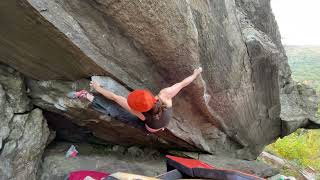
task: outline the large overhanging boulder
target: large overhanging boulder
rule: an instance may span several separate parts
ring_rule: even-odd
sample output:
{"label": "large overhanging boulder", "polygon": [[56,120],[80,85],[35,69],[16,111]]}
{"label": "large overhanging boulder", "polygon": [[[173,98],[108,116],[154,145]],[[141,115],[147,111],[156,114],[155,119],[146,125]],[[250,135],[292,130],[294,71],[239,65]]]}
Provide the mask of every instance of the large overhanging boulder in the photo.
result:
{"label": "large overhanging boulder", "polygon": [[[124,0],[96,0],[92,1],[70,0],[53,1],[49,0],[22,0],[18,1],[4,0],[0,2],[0,61],[13,67],[27,76],[29,80],[30,95],[36,105],[46,110],[63,115],[65,118],[81,126],[87,126],[96,136],[109,142],[127,145],[137,144],[157,147],[204,151],[220,155],[250,159],[256,158],[263,148],[283,134],[281,127],[279,90],[290,81],[290,71],[277,27],[268,0],[222,0],[200,1],[168,0],[158,1],[144,0],[140,1]],[[167,130],[159,134],[147,136],[138,128],[133,127],[124,122],[118,121],[87,108],[87,103],[66,99],[65,95],[68,91],[88,87],[88,78],[93,75],[107,76],[112,81],[120,86],[126,92],[136,88],[147,88],[156,93],[162,88],[181,80],[192,73],[192,69],[202,65],[204,70],[200,78],[182,91],[174,100],[174,116]]]}

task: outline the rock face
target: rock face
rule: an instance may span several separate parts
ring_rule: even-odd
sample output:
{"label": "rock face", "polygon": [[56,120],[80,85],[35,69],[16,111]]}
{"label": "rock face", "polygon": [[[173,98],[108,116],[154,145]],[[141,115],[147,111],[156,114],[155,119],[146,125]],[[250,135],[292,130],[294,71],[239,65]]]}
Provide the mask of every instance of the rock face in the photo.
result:
{"label": "rock face", "polygon": [[33,109],[29,99],[26,95],[26,89],[22,75],[11,68],[0,65],[0,179],[6,180],[7,179],[17,180],[24,179],[28,179],[32,180],[36,179],[36,175],[41,158],[49,136],[49,129],[40,109]]}
{"label": "rock face", "polygon": [[[45,0],[22,0],[18,1],[2,0],[0,4],[0,26],[0,61],[11,66],[29,77],[28,87],[34,104],[44,109],[61,115],[80,126],[85,126],[96,136],[110,143],[129,145],[136,144],[166,148],[174,148],[209,152],[218,155],[249,159],[255,159],[265,146],[284,134],[280,117],[280,89],[290,83],[290,71],[275,20],[268,0],[193,0],[133,1],[127,0],[113,1],[98,0],[92,1],[68,0],[55,1]],[[174,116],[167,130],[158,134],[146,136],[139,124],[129,125],[132,121],[118,121],[87,108],[88,104],[78,101],[66,99],[65,95],[68,91],[88,87],[88,78],[92,75],[107,76],[112,91],[118,88],[123,95],[136,88],[147,88],[156,93],[161,89],[181,80],[191,73],[194,68],[202,65],[204,70],[202,76],[180,93],[174,100]]]}
{"label": "rock face", "polygon": [[282,136],[285,136],[295,131],[298,127],[315,128],[315,127],[319,128],[320,123],[318,118],[315,116],[318,109],[319,99],[314,89],[306,85],[298,83],[293,82],[288,84],[282,89],[281,98],[281,103],[282,107],[280,116],[282,121]]}
{"label": "rock face", "polygon": [[[278,62],[279,74],[280,99],[281,109],[280,117],[281,121],[281,136],[285,136],[288,135],[301,127],[312,128],[319,128],[320,121],[315,115],[318,108],[319,100],[315,91],[310,87],[293,81],[291,77],[291,71],[287,62],[287,58],[283,47],[280,40],[280,34],[278,30],[278,27],[273,16],[268,9],[270,9],[270,3],[267,1],[262,1],[242,0],[239,6],[244,10],[247,17],[240,16],[242,20],[241,23],[247,38],[246,42],[247,46],[254,50],[250,56],[258,55],[261,60],[261,50],[259,50],[260,46],[254,43],[255,40],[251,39],[253,34],[257,34],[256,30],[261,31],[268,36],[259,36],[259,41],[265,42],[263,48],[272,55],[271,58],[276,58]],[[271,40],[274,44],[267,43],[266,39]],[[273,52],[278,52],[280,53],[273,54]],[[251,22],[247,22],[249,18]],[[249,49],[249,55],[251,50]]]}

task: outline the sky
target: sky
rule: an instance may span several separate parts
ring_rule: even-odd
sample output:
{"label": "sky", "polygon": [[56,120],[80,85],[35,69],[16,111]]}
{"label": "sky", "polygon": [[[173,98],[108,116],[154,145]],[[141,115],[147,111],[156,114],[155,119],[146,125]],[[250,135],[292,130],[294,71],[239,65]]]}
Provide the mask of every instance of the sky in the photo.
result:
{"label": "sky", "polygon": [[286,45],[320,45],[320,0],[271,0],[272,9],[277,21],[280,31],[282,38],[282,43]]}

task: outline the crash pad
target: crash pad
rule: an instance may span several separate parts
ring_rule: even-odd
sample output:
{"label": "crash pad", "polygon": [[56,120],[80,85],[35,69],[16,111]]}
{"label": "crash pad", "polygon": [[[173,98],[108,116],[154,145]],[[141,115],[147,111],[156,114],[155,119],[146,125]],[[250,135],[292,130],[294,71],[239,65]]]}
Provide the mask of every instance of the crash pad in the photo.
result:
{"label": "crash pad", "polygon": [[85,177],[89,176],[93,178],[94,179],[98,180],[102,180],[103,178],[107,178],[109,175],[109,173],[95,171],[87,170],[80,170],[78,171],[74,171],[69,173],[68,178],[68,180],[84,180],[85,178]]}
{"label": "crash pad", "polygon": [[170,171],[174,169],[176,169],[187,176],[194,178],[204,178],[208,179],[227,180],[263,180],[263,178],[261,178],[252,174],[245,173],[240,171],[229,169],[225,169],[216,167],[212,165],[207,164],[199,160],[186,158],[179,157],[167,155],[166,157],[167,159],[167,170]]}

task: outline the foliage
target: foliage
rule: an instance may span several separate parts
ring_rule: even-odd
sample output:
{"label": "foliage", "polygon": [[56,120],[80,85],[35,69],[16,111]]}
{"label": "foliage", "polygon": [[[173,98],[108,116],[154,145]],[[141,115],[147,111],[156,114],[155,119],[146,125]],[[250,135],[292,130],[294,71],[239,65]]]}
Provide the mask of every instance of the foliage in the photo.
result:
{"label": "foliage", "polygon": [[308,167],[309,166],[319,171],[320,171],[320,130],[304,130],[300,129],[294,133],[281,139],[279,139],[274,143],[268,146],[267,146],[266,150],[272,153],[279,155],[284,158],[293,161],[298,164],[304,167]]}

